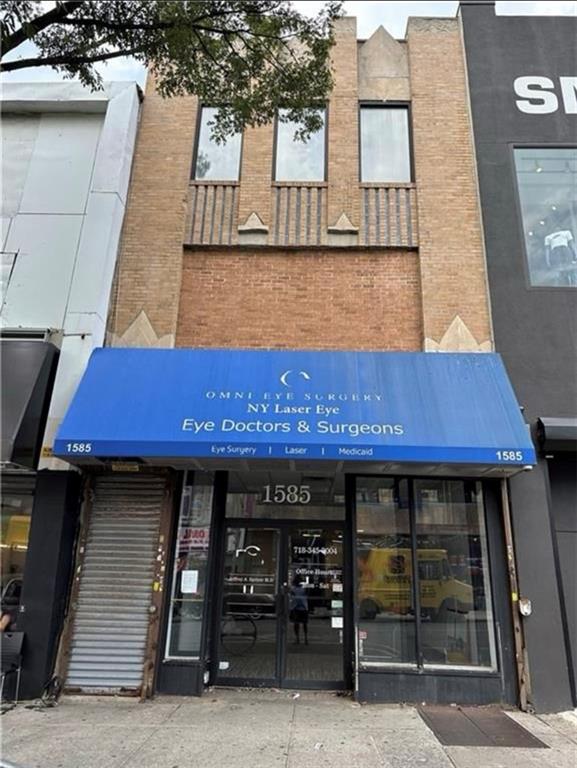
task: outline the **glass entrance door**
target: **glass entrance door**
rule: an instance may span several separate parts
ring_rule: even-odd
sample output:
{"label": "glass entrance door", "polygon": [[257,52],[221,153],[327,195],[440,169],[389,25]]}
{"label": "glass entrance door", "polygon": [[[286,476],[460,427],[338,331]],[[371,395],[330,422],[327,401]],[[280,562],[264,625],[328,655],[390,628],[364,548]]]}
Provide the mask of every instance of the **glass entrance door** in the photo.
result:
{"label": "glass entrance door", "polygon": [[285,610],[286,644],[284,680],[296,686],[300,683],[333,683],[335,687],[343,687],[343,528],[324,525],[320,527],[292,527],[287,531],[288,569],[288,611]]}
{"label": "glass entrance door", "polygon": [[218,644],[217,683],[287,687],[344,688],[343,601],[344,578],[343,559],[343,525],[322,523],[316,525],[286,522],[271,525],[229,521],[226,532],[223,584]]}
{"label": "glass entrance door", "polygon": [[272,528],[241,526],[227,526],[226,532],[222,604],[218,643],[218,682],[234,681],[238,683],[244,680],[263,685],[276,684],[278,673],[279,619],[281,604],[279,562],[280,530]]}

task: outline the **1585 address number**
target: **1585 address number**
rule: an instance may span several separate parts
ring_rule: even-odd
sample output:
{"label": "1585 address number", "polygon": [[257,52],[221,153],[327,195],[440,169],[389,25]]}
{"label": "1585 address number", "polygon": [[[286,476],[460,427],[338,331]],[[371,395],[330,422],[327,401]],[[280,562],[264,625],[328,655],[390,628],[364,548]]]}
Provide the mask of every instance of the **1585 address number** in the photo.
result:
{"label": "1585 address number", "polygon": [[91,453],[92,449],[92,443],[88,442],[74,442],[70,443],[67,443],[66,446],[67,453],[75,453],[82,454]]}
{"label": "1585 address number", "polygon": [[498,460],[502,461],[519,462],[523,461],[524,457],[522,451],[507,450],[497,451],[496,453]]}

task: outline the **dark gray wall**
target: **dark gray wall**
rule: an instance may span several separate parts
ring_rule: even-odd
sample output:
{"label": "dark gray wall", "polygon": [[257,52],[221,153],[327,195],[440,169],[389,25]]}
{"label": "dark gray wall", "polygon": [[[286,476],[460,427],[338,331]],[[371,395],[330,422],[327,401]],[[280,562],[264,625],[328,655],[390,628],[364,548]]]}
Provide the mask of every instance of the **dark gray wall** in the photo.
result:
{"label": "dark gray wall", "polygon": [[558,455],[548,462],[551,485],[551,498],[553,513],[553,520],[556,534],[561,585],[566,614],[566,632],[571,652],[572,672],[574,687],[574,695],[577,688],[577,509],[577,462],[574,454]]}
{"label": "dark gray wall", "polygon": [[37,477],[21,602],[21,615],[18,620],[18,629],[25,632],[21,694],[22,698],[35,698],[40,696],[52,673],[69,593],[80,504],[81,477],[77,472],[41,471]]}
{"label": "dark gray wall", "polygon": [[539,712],[561,711],[573,709],[571,681],[562,597],[559,587],[556,557],[556,543],[551,523],[548,494],[547,469],[545,462],[541,462],[530,472],[513,478],[510,483],[510,495],[519,581],[521,596],[531,599],[533,611],[531,616],[523,619],[529,662],[533,704]]}
{"label": "dark gray wall", "polygon": [[573,288],[529,288],[526,276],[525,255],[521,224],[517,206],[517,193],[512,148],[516,144],[577,144],[577,114],[567,115],[561,107],[555,114],[525,115],[515,105],[514,79],[524,75],[543,75],[557,83],[556,92],[560,96],[558,76],[577,76],[577,17],[519,17],[495,16],[492,5],[461,4],[485,235],[496,346],[503,357],[520,403],[526,408],[525,417],[532,422],[540,415],[573,416],[577,408],[577,290]]}
{"label": "dark gray wall", "polygon": [[[501,353],[527,421],[533,425],[539,416],[576,416],[577,404],[577,288],[533,288],[529,287],[513,157],[513,146],[577,145],[577,115],[564,112],[559,84],[559,76],[577,76],[577,19],[570,17],[519,17],[495,16],[494,3],[461,2],[461,12],[468,73],[496,348]],[[510,485],[515,541],[521,591],[533,601],[534,614],[524,622],[535,707],[542,712],[574,707],[568,622],[563,584],[571,575],[561,573],[546,462],[541,456],[539,468],[511,479]],[[553,114],[526,114],[517,109],[513,83],[518,76],[546,76],[555,82],[560,108]],[[565,496],[576,498],[575,480],[566,473],[561,479]],[[575,543],[565,538],[562,543],[563,551],[572,549]]]}

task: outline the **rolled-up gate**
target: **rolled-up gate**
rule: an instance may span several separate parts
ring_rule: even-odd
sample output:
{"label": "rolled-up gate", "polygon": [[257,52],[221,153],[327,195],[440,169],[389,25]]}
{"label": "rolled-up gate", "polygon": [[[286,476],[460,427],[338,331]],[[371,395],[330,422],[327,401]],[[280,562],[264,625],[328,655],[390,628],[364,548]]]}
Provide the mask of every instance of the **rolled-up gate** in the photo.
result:
{"label": "rolled-up gate", "polygon": [[140,692],[143,682],[144,663],[149,631],[161,513],[166,491],[166,478],[141,476],[107,477],[95,478],[87,528],[83,539],[78,580],[73,597],[71,620],[72,624],[67,656],[66,689],[88,692]]}

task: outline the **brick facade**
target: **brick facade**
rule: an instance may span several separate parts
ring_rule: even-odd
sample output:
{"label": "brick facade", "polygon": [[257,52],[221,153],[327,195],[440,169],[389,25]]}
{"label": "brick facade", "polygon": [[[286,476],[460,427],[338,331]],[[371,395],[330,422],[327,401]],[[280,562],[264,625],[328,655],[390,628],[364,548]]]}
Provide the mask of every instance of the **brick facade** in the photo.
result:
{"label": "brick facade", "polygon": [[[109,319],[109,340],[116,345],[130,344],[173,346],[176,330],[186,206],[194,143],[197,103],[194,97],[164,99],[155,91],[153,78],[149,75],[133,166],[131,183]],[[137,324],[137,333],[129,333]]]}
{"label": "brick facade", "polygon": [[271,219],[271,188],[274,136],[274,125],[270,124],[253,128],[247,128],[243,136],[241,178],[238,220],[242,224],[255,211],[263,222],[268,225]]}
{"label": "brick facade", "polygon": [[309,252],[287,251],[269,252],[231,251],[185,252],[176,345],[190,347],[254,347],[377,350],[418,350],[422,348],[419,269],[416,254],[400,252],[374,253],[363,251],[340,253],[329,249]]}
{"label": "brick facade", "polygon": [[410,19],[407,34],[412,100],[412,117],[414,160],[419,208],[419,254],[423,292],[422,296],[425,348],[433,350],[446,338],[456,331],[445,348],[460,349],[458,329],[455,324],[457,317],[469,332],[469,346],[477,345],[488,351],[493,347],[487,293],[485,260],[480,220],[480,213],[464,60],[458,19]]}
{"label": "brick facade", "polygon": [[[161,99],[150,82],[144,105],[110,325],[109,342],[117,345],[271,347],[485,351],[493,348],[486,290],[485,268],[459,21],[411,19],[406,43],[394,40],[382,27],[366,42],[357,42],[355,18],[338,21],[333,56],[335,85],[328,108],[327,183],[277,185],[273,182],[274,127],[270,125],[244,131],[239,184],[189,181],[198,108],[195,98]],[[362,185],[359,180],[359,99],[411,99],[415,183]]]}
{"label": "brick facade", "polygon": [[334,86],[328,114],[328,226],[334,225],[343,212],[355,227],[360,225],[359,163],[358,122],[359,118],[357,44],[356,18],[344,18],[337,27],[335,33],[336,44],[332,54]]}

